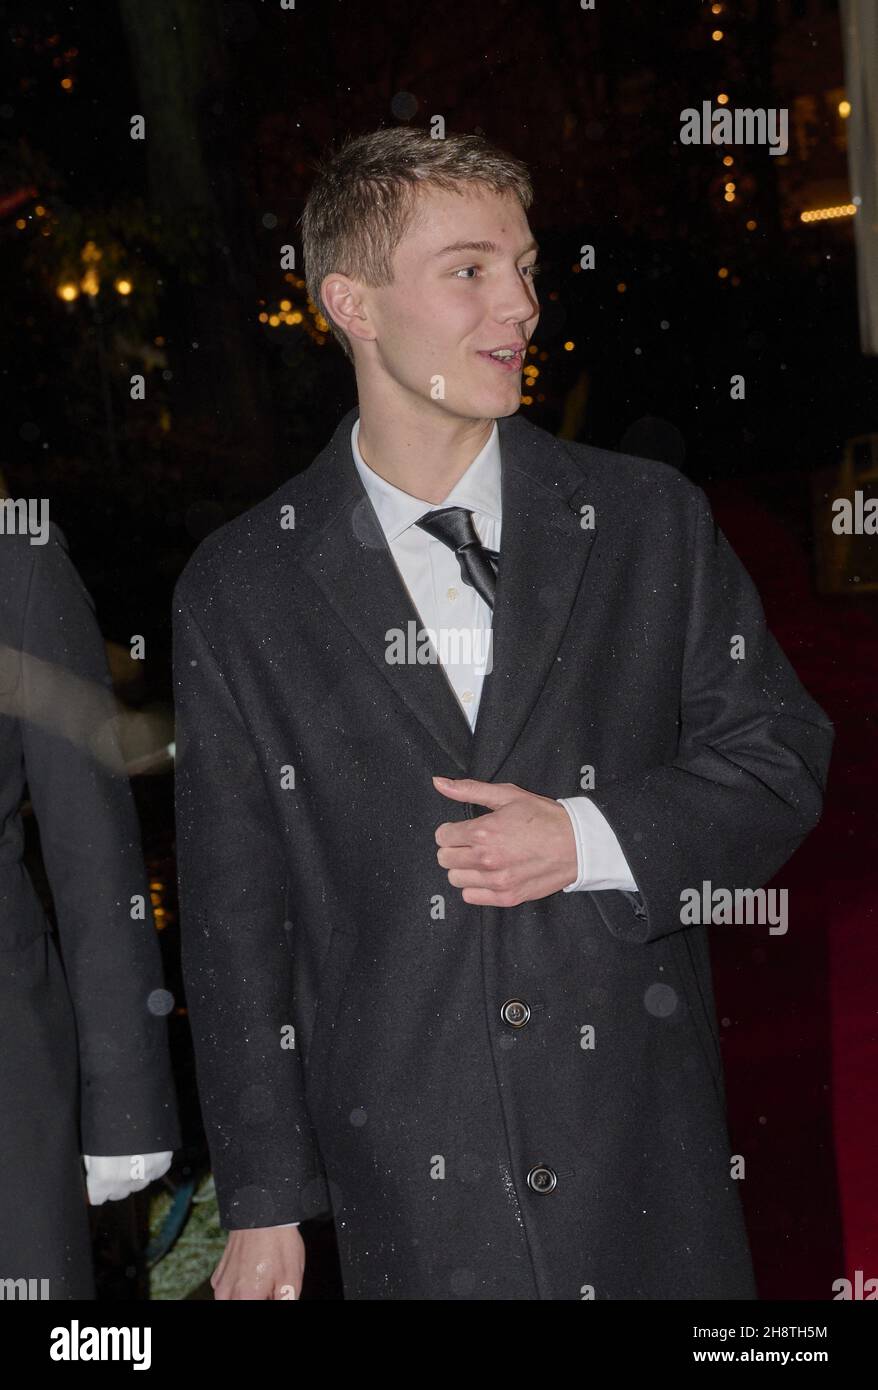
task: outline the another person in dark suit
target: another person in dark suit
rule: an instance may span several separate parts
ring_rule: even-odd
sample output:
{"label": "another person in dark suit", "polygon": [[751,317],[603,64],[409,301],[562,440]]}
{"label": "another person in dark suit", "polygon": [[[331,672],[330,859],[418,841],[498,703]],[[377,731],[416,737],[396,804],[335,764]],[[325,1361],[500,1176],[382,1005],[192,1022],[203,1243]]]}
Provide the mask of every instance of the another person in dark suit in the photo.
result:
{"label": "another person in dark suit", "polygon": [[202,1101],[227,1248],[212,1281],[218,1299],[298,1297],[306,1255],[296,1224],[332,1205],[346,1298],[456,1300],[752,1299],[757,1295],[729,1144],[706,926],[685,917],[686,897],[706,882],[731,892],[764,886],[818,822],[834,730],[768,632],[756,590],[713,518],[704,491],[668,465],[556,439],[520,417],[522,371],[539,314],[527,170],[480,138],[395,128],[351,140],[321,168],[304,210],[303,237],[308,288],[355,368],[359,401],[311,467],[200,544],[176,587],[177,820],[184,968]]}
{"label": "another person in dark suit", "polygon": [[[95,1295],[87,1205],[124,1197],[166,1171],[180,1138],[167,1041],[166,1015],[171,1001],[165,990],[136,813],[120,751],[110,675],[92,601],[69,558],[65,538],[54,524],[36,541],[13,525],[26,513],[6,498],[0,544],[0,1116],[0,1274],[8,1298],[92,1299]],[[35,814],[60,937],[60,951],[23,861],[24,833],[21,812],[26,787]]]}

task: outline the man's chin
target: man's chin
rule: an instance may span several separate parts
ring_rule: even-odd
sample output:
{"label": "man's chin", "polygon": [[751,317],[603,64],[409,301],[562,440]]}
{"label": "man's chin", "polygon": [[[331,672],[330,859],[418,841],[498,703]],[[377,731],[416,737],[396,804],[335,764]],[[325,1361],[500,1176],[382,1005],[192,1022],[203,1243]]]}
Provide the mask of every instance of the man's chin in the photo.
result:
{"label": "man's chin", "polygon": [[521,405],[521,397],[519,393],[514,402],[510,403],[507,408],[501,409],[495,409],[493,412],[494,418],[500,418],[512,415],[520,409]]}
{"label": "man's chin", "polygon": [[521,405],[521,395],[519,390],[508,389],[501,392],[484,393],[463,395],[455,402],[449,401],[445,403],[459,416],[475,420],[480,419],[494,419],[509,416],[517,412]]}

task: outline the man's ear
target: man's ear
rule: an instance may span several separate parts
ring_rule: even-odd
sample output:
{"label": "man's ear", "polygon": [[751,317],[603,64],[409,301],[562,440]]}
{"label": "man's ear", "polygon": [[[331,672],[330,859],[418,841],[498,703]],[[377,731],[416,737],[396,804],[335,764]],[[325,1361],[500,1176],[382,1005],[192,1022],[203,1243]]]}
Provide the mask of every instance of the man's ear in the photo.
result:
{"label": "man's ear", "polygon": [[323,280],[320,291],[323,302],[329,315],[335,324],[345,332],[349,338],[355,338],[361,341],[371,341],[377,336],[371,327],[368,314],[362,300],[362,289],[356,281],[337,273],[332,273]]}

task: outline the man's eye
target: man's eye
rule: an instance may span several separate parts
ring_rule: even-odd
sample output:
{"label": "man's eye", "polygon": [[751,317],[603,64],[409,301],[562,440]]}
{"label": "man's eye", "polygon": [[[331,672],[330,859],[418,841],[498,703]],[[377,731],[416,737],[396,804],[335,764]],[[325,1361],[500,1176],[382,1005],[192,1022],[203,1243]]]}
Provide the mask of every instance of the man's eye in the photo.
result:
{"label": "man's eye", "polygon": [[[541,273],[542,267],[539,263],[535,263],[529,266],[521,267],[523,271],[529,272],[531,278],[534,278]],[[453,273],[455,278],[463,276],[469,271],[475,271],[479,268],[472,265],[468,267],[464,267]]]}

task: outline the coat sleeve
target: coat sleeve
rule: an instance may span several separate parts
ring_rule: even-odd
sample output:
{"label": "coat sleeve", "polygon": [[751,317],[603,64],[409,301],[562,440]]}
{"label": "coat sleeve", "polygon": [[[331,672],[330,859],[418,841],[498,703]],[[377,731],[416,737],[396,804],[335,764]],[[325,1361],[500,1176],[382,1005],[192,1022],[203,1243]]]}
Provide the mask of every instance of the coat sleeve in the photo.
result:
{"label": "coat sleeve", "polygon": [[714,519],[704,490],[692,488],[688,565],[690,593],[681,685],[678,751],[673,762],[607,785],[590,796],[614,829],[640,892],[595,893],[592,900],[613,934],[641,944],[681,929],[681,893],[709,881],[714,889],[759,888],[766,884],[787,861],[820,818],[835,727],[805,690],[768,628],[756,587]]}
{"label": "coat sleeve", "polygon": [[41,851],[53,899],[63,965],[74,1012],[79,1048],[81,1145],[84,1152],[102,1155],[148,1153],[180,1147],[180,1137],[166,1023],[169,1008],[143,856],[139,823],[117,736],[117,710],[104,646],[91,598],[70,560],[62,533],[53,525],[48,542],[35,549],[22,636],[22,704],[19,712],[25,776],[39,830]]}
{"label": "coat sleeve", "polygon": [[178,586],[174,601],[174,666],[176,713],[176,824],[184,980],[195,1051],[198,1086],[222,1223],[225,1229],[264,1227],[299,1221],[328,1208],[329,1199],[305,1099],[303,1069],[292,1023],[293,973],[291,946],[285,939],[286,878],[283,848],[252,740],[208,642]]}

